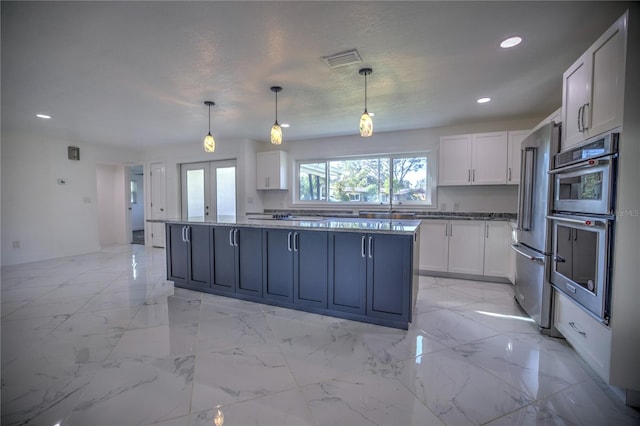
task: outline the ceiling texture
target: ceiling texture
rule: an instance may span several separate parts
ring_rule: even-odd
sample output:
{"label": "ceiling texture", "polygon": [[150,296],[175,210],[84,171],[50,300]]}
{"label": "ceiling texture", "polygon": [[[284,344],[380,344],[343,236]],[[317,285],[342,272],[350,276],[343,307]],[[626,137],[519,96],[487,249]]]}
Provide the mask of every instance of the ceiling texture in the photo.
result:
{"label": "ceiling texture", "polygon": [[[2,59],[2,130],[67,141],[97,143],[143,149],[154,145],[176,143],[200,143],[208,130],[208,110],[203,101],[210,100],[217,104],[211,109],[211,130],[218,143],[236,139],[267,141],[274,118],[274,96],[269,87],[277,84],[285,89],[278,95],[278,122],[291,124],[284,131],[284,141],[358,134],[359,117],[364,108],[364,79],[357,70],[370,66],[374,71],[368,78],[368,110],[374,113],[374,133],[519,118],[544,117],[561,104],[562,72],[626,9],[625,2],[488,2],[382,1],[188,2],[1,2]],[[363,62],[331,69],[321,57],[357,48]],[[513,49],[500,49],[499,42],[512,35],[522,36],[523,42]],[[476,98],[490,96],[491,103],[477,105]],[[35,118],[38,112],[52,115],[51,121]]]}

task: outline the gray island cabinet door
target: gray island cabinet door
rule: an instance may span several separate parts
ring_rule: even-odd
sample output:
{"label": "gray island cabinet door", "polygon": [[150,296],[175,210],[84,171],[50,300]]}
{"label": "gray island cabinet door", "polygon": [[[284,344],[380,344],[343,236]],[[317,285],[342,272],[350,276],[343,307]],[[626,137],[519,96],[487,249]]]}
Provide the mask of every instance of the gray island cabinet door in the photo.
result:
{"label": "gray island cabinet door", "polygon": [[237,238],[238,250],[236,259],[238,263],[237,288],[237,292],[248,295],[258,297],[262,297],[263,287],[263,260],[262,229],[254,228],[239,228],[237,231]]}
{"label": "gray island cabinet door", "polygon": [[290,230],[272,229],[263,229],[263,243],[265,256],[266,270],[266,277],[263,288],[263,298],[290,304],[293,302],[293,281],[294,275],[293,266],[293,236],[294,232]]}
{"label": "gray island cabinet door", "polygon": [[236,282],[236,275],[237,265],[235,260],[236,252],[233,239],[234,228],[225,226],[221,227],[217,226],[213,228],[213,236],[214,246],[212,259],[213,267],[213,275],[212,288],[219,291],[232,293],[235,292]]}
{"label": "gray island cabinet door", "polygon": [[335,232],[330,234],[329,253],[329,269],[330,273],[329,284],[329,295],[328,308],[334,310],[359,314],[366,314],[366,269],[367,264],[366,253],[366,238],[365,234],[346,232]]}
{"label": "gray island cabinet door", "polygon": [[411,236],[404,236],[380,234],[368,237],[367,252],[368,265],[367,278],[367,315],[384,319],[408,321],[410,309],[410,295],[412,275],[412,246],[413,240]]}
{"label": "gray island cabinet door", "polygon": [[167,225],[167,266],[169,279],[174,281],[177,286],[194,289],[209,288],[211,284],[211,231],[209,226],[188,225]]}
{"label": "gray island cabinet door", "polygon": [[189,261],[188,268],[189,277],[188,284],[193,287],[202,288],[210,288],[211,284],[211,228],[208,226],[190,225],[187,230],[188,248],[188,257]]}
{"label": "gray island cabinet door", "polygon": [[187,243],[184,239],[184,226],[167,224],[166,227],[166,235],[167,273],[168,279],[175,282],[177,285],[186,284],[188,277],[187,271],[188,259]]}
{"label": "gray island cabinet door", "polygon": [[294,251],[294,303],[325,308],[327,307],[328,276],[328,233],[317,231],[296,231],[294,235],[293,247]]}

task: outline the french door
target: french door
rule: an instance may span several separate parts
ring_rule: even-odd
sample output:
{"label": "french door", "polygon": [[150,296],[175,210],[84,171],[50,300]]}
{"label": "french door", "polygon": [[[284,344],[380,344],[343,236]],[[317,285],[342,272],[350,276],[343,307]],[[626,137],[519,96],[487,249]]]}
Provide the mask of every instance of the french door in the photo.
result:
{"label": "french door", "polygon": [[181,164],[182,208],[182,218],[192,221],[214,220],[220,222],[234,222],[236,215],[236,160],[231,160]]}

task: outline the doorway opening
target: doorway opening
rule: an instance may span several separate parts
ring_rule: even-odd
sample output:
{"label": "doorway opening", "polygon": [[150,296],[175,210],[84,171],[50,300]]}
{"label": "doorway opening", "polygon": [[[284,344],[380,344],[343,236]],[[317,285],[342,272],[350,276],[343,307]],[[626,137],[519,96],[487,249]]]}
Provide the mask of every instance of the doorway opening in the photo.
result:
{"label": "doorway opening", "polygon": [[130,166],[130,202],[129,206],[131,229],[131,243],[143,245],[145,244],[145,238],[144,205],[145,201],[144,190],[143,167],[142,165]]}

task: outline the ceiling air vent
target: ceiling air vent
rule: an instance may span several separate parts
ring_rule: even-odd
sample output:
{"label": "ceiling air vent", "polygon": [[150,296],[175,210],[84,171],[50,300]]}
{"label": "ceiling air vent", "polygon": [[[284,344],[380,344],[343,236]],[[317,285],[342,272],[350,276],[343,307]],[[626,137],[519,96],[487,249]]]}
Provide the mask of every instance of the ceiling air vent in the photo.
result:
{"label": "ceiling air vent", "polygon": [[329,56],[322,57],[323,61],[331,68],[335,68],[339,67],[358,63],[363,62],[357,50],[353,49],[354,50],[347,51]]}

